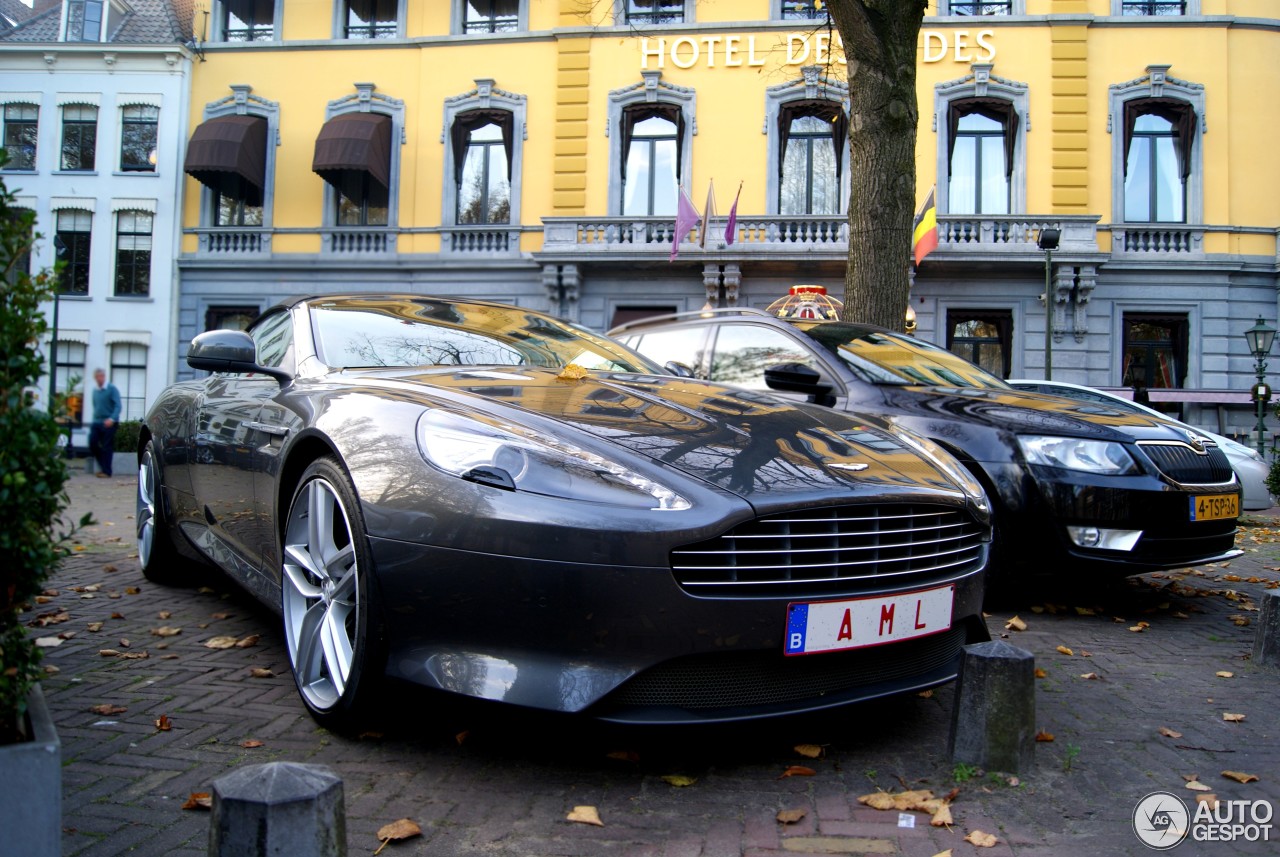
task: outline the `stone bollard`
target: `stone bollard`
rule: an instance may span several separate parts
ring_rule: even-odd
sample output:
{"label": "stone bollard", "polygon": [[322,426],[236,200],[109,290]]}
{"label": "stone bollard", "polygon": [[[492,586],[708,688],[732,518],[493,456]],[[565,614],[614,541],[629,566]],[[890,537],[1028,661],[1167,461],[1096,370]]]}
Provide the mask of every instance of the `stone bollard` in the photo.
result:
{"label": "stone bollard", "polygon": [[965,646],[957,682],[949,747],[949,754],[953,762],[969,764],[985,769],[1014,773],[1029,771],[1034,759],[1035,713],[1034,656],[1028,651],[998,640]]}
{"label": "stone bollard", "polygon": [[1272,590],[1263,593],[1261,609],[1255,636],[1252,659],[1255,664],[1280,667],[1280,591]]}
{"label": "stone bollard", "polygon": [[304,857],[345,857],[347,851],[342,781],[326,767],[286,762],[241,767],[212,783],[212,814],[208,854],[212,857]]}

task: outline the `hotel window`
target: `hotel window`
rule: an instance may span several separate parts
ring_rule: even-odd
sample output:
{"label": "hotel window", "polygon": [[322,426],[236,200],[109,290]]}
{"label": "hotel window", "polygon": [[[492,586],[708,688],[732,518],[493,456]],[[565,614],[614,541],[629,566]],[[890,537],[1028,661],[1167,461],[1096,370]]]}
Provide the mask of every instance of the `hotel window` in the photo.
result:
{"label": "hotel window", "polygon": [[469,225],[509,223],[511,218],[511,154],[514,120],[508,111],[474,111],[456,117],[452,127],[457,204],[456,223]]}
{"label": "hotel window", "polygon": [[1025,14],[1023,7],[1026,0],[942,0],[938,14],[942,16],[949,15],[956,16],[1004,16]]}
{"label": "hotel window", "polygon": [[38,136],[39,110],[38,105],[23,103],[9,103],[4,106],[3,123],[3,145],[9,155],[9,162],[4,167],[8,170],[34,170],[36,166],[36,157]]}
{"label": "hotel window", "polygon": [[681,171],[681,139],[683,132],[682,110],[675,105],[647,105],[628,108],[623,113],[621,132],[624,157],[622,161],[622,214],[628,216],[665,216],[675,214],[677,209],[677,192]]}
{"label": "hotel window", "polygon": [[253,42],[270,41],[275,38],[277,9],[274,0],[220,0],[215,21],[215,41],[232,42]]}
{"label": "hotel window", "polygon": [[688,0],[615,0],[615,23],[642,28],[648,26],[680,23],[692,21],[692,15]]}
{"label": "hotel window", "polygon": [[848,130],[847,118],[841,106],[835,102],[806,100],[784,104],[779,113],[779,189],[778,212],[784,215],[819,214],[836,214],[840,211],[842,165]]}
{"label": "hotel window", "polygon": [[57,260],[66,264],[58,281],[59,295],[87,296],[89,289],[90,255],[92,232],[92,212],[77,209],[61,209],[56,212],[56,220],[54,244]]}
{"label": "hotel window", "polygon": [[118,388],[121,399],[121,420],[140,420],[145,414],[147,354],[148,349],[145,345],[130,343],[118,343],[111,346],[110,365],[110,381]]}
{"label": "hotel window", "polygon": [[62,107],[62,140],[60,169],[66,171],[91,171],[95,170],[98,107],[90,105],[69,104]]}
{"label": "hotel window", "polygon": [[947,347],[950,351],[1001,378],[1008,378],[1011,370],[1012,314],[1009,310],[947,310]]}
{"label": "hotel window", "polygon": [[522,0],[461,0],[462,32],[469,33],[489,33],[512,32],[524,29],[521,23]]}
{"label": "hotel window", "polygon": [[66,31],[65,40],[69,42],[100,42],[105,4],[99,0],[70,0],[66,4]]}
{"label": "hotel window", "polygon": [[339,5],[343,12],[342,37],[348,39],[387,39],[396,38],[399,34],[400,4],[399,0],[347,0]]}
{"label": "hotel window", "polygon": [[201,198],[201,225],[232,228],[269,226],[273,184],[270,178],[274,169],[279,109],[277,104],[252,93],[249,85],[233,85],[233,95],[205,106],[205,120],[194,130],[186,146],[183,170],[203,186]]}
{"label": "hotel window", "polygon": [[159,108],[148,105],[127,105],[121,109],[121,139],[120,170],[127,172],[152,172],[156,171]]}
{"label": "hotel window", "polygon": [[958,214],[1010,214],[1010,188],[1014,162],[1014,149],[1017,131],[1017,115],[1010,102],[997,99],[957,99],[949,103],[948,118],[949,166],[948,212]]}
{"label": "hotel window", "polygon": [[776,19],[789,20],[826,20],[828,16],[828,4],[822,0],[778,0],[778,11],[772,16]]}
{"label": "hotel window", "polygon": [[1125,16],[1181,16],[1189,13],[1187,0],[1120,0],[1119,14]]}
{"label": "hotel window", "polygon": [[1190,145],[1194,138],[1195,117],[1188,104],[1177,102],[1166,102],[1155,99],[1144,99],[1125,103],[1126,152],[1124,180],[1124,219],[1129,222],[1186,222],[1186,183],[1191,166]]}
{"label": "hotel window", "polygon": [[[400,137],[393,127],[395,123],[392,116],[374,111],[349,110],[334,115],[326,122],[316,140],[312,169],[331,186],[329,223],[341,226],[390,226],[391,188],[393,180],[393,137]],[[343,104],[351,103],[350,99],[342,99]]]}
{"label": "hotel window", "polygon": [[1187,314],[1123,313],[1122,385],[1145,388],[1180,388],[1184,386],[1187,373],[1189,330]]}
{"label": "hotel window", "polygon": [[116,246],[116,265],[114,295],[119,296],[144,297],[149,295],[149,287],[152,249],[153,215],[147,212],[135,211],[119,211],[117,215]]}

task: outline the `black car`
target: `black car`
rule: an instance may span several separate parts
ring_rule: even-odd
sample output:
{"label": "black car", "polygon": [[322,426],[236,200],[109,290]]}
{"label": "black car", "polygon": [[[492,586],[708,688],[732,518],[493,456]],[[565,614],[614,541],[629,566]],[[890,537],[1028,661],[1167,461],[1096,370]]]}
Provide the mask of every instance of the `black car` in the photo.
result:
{"label": "black car", "polygon": [[1232,558],[1241,488],[1224,453],[1196,435],[1155,417],[1125,413],[1059,397],[1019,392],[970,362],[919,339],[872,326],[834,321],[782,319],[754,309],[729,309],[642,320],[610,331],[611,335],[650,358],[684,367],[691,376],[752,390],[784,391],[839,410],[880,415],[945,447],[974,472],[992,500],[997,532],[988,588],[1018,587],[1036,572],[1071,581],[1194,565]]}
{"label": "black car", "polygon": [[456,694],[612,719],[655,722],[724,720],[822,708],[937,684],[955,676],[961,645],[984,639],[982,577],[991,534],[984,491],[953,458],[899,429],[724,386],[670,376],[619,344],[539,313],[510,306],[405,295],[351,295],[291,300],[266,312],[248,332],[214,331],[196,336],[186,359],[212,375],[168,387],[147,415],[141,437],[138,510],[139,557],[148,578],[169,583],[191,579],[191,557],[215,564],[281,614],[293,673],[308,710],[326,725],[353,725],[383,674]]}

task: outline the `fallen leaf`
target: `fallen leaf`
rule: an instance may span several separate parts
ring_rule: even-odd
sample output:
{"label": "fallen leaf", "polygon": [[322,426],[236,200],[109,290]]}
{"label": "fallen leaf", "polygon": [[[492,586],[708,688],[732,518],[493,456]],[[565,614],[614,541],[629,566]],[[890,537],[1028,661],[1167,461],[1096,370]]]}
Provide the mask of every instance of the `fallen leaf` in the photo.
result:
{"label": "fallen leaf", "polygon": [[129,595],[138,595],[141,591],[141,587],[132,586],[125,589],[125,593]]}
{"label": "fallen leaf", "polygon": [[201,586],[196,590],[198,594],[216,594],[214,589],[210,587],[206,586]]}
{"label": "fallen leaf", "polygon": [[881,810],[887,810],[894,809],[896,805],[894,799],[893,795],[882,791],[858,797],[858,801],[874,809]]}
{"label": "fallen leaf", "polygon": [[376,836],[383,844],[373,853],[377,856],[389,842],[403,840],[422,835],[421,827],[415,822],[407,818],[403,818],[383,826],[377,831]]}
{"label": "fallen leaf", "polygon": [[110,649],[103,649],[98,652],[100,656],[109,657],[114,657],[122,655],[118,650]]}
{"label": "fallen leaf", "polygon": [[1161,726],[1158,731],[1162,736],[1175,739],[1183,737],[1183,734],[1167,727]]}
{"label": "fallen leaf", "polygon": [[1141,624],[1131,626],[1127,629],[1132,632],[1139,633],[1143,632],[1146,628]]}
{"label": "fallen leaf", "polygon": [[60,668],[51,664],[43,666],[43,670],[46,675],[54,675],[60,673]]}
{"label": "fallen leaf", "polygon": [[613,751],[606,754],[606,758],[638,764],[640,760],[639,754],[633,751],[625,750],[621,751]]}
{"label": "fallen leaf", "polygon": [[1035,736],[1035,741],[1040,742],[1052,742],[1055,740],[1055,736],[1051,733],[1041,730]]}
{"label": "fallen leaf", "polygon": [[1040,668],[1036,668],[1034,672],[1035,678],[1041,679],[1047,677],[1047,673],[1044,669]]}
{"label": "fallen leaf", "polygon": [[161,620],[166,620],[170,619],[172,615],[171,611],[161,611],[157,614],[157,618]]}
{"label": "fallen leaf", "polygon": [[120,638],[118,644],[123,648],[131,648],[131,642],[126,638]]}
{"label": "fallen leaf", "polygon": [[124,615],[118,612],[113,612],[110,617],[111,619],[116,620],[121,620],[126,619]]}
{"label": "fallen leaf", "polygon": [[384,732],[370,730],[359,733],[358,738],[360,740],[373,740],[375,741],[384,739]]}
{"label": "fallen leaf", "polygon": [[264,742],[257,739],[247,739],[241,742],[239,746],[246,749],[255,749],[264,746]]}
{"label": "fallen leaf", "polygon": [[50,596],[38,595],[34,599],[37,604],[45,604],[50,602],[54,599]]}
{"label": "fallen leaf", "polygon": [[1026,622],[1015,615],[1004,626],[1006,630],[1026,631],[1027,627]]}
{"label": "fallen leaf", "polygon": [[934,690],[929,689],[917,693],[917,696],[924,699],[928,699],[932,698],[934,694]]}
{"label": "fallen leaf", "polygon": [[1216,677],[1225,678],[1230,678],[1234,677],[1234,673],[1230,671],[1219,671],[1215,673]]}
{"label": "fallen leaf", "polygon": [[1069,656],[1074,656],[1074,651],[1070,648],[1062,645],[1056,646],[1056,651],[1062,654]]}
{"label": "fallen leaf", "polygon": [[250,670],[251,677],[258,678],[270,678],[274,677],[274,673],[271,669],[256,667]]}
{"label": "fallen leaf", "polygon": [[118,706],[113,704],[100,704],[89,707],[89,712],[102,716],[111,716],[124,713],[128,710],[127,707]]}
{"label": "fallen leaf", "polygon": [[1197,780],[1193,780],[1186,783],[1185,788],[1197,791],[1206,792],[1211,790],[1211,787]]}
{"label": "fallen leaf", "polygon": [[794,824],[804,819],[807,815],[808,811],[804,808],[796,808],[794,809],[782,810],[778,812],[776,817],[778,822],[785,824]]}
{"label": "fallen leaf", "polygon": [[665,775],[661,777],[663,781],[674,787],[688,787],[694,785],[698,779],[685,775],[673,774],[671,775]]}
{"label": "fallen leaf", "polygon": [[1222,719],[1227,722],[1242,722],[1246,717],[1246,715],[1241,713],[1235,713],[1223,712]]}
{"label": "fallen leaf", "polygon": [[65,640],[58,636],[51,636],[47,637],[35,638],[35,645],[40,648],[50,648],[60,646]]}
{"label": "fallen leaf", "polygon": [[223,620],[231,618],[235,615],[227,612],[219,612],[211,614],[212,619]]}
{"label": "fallen leaf", "polygon": [[1221,772],[1222,776],[1236,781],[1242,784],[1246,784],[1250,782],[1258,781],[1258,776],[1251,774],[1235,771],[1225,770]]}
{"label": "fallen leaf", "polygon": [[1213,793],[1199,793],[1195,795],[1195,800],[1197,804],[1205,803],[1209,805],[1210,809],[1217,809],[1218,800],[1217,795]]}
{"label": "fallen leaf", "polygon": [[147,651],[143,650],[142,651],[124,652],[118,653],[118,657],[122,659],[135,660],[148,659],[149,655]]}
{"label": "fallen leaf", "polygon": [[182,633],[182,629],[168,626],[161,626],[163,627],[151,629],[150,634],[154,636],[165,637],[175,636]]}
{"label": "fallen leaf", "polygon": [[560,380],[580,380],[584,378],[588,375],[588,371],[584,368],[576,364],[568,363],[556,377]]}
{"label": "fallen leaf", "polygon": [[811,744],[800,744],[793,748],[796,753],[807,758],[813,759],[817,759],[822,757],[824,753],[824,749],[821,745]]}
{"label": "fallen leaf", "polygon": [[1097,680],[1099,677],[1096,672],[1088,672],[1090,673],[1080,674],[1080,679],[1093,680]]}
{"label": "fallen leaf", "polygon": [[1181,775],[1185,782],[1190,782],[1198,780],[1198,774],[1192,773],[1194,774],[1185,774]]}
{"label": "fallen leaf", "polygon": [[204,642],[203,645],[208,648],[220,650],[231,648],[237,646],[237,638],[228,636],[216,636]]}
{"label": "fallen leaf", "polygon": [[993,834],[985,833],[976,829],[964,837],[964,841],[969,842],[977,847],[993,847],[1000,840]]}
{"label": "fallen leaf", "polygon": [[99,621],[97,622],[92,622],[87,624],[87,630],[91,632],[96,632],[101,630],[104,624],[103,622]]}
{"label": "fallen leaf", "polygon": [[1075,608],[1076,614],[1082,616],[1091,616],[1096,615],[1096,611],[1091,608],[1085,607],[1081,607],[1077,606]]}
{"label": "fallen leaf", "polygon": [[457,745],[461,747],[469,735],[469,730],[465,730],[460,732],[455,735],[455,740]]}
{"label": "fallen leaf", "polygon": [[813,776],[817,774],[814,769],[798,765],[791,765],[778,777],[781,779],[796,776]]}
{"label": "fallen leaf", "polygon": [[257,644],[260,638],[259,634],[252,634],[254,635],[249,635],[237,641],[234,645],[238,648],[246,648],[251,647]]}
{"label": "fallen leaf", "polygon": [[933,814],[930,821],[931,826],[938,827],[951,827],[954,823],[948,803],[944,802]]}
{"label": "fallen leaf", "polygon": [[934,857],[952,857],[952,849],[947,849],[932,856]]}
{"label": "fallen leaf", "polygon": [[182,805],[181,809],[186,810],[195,810],[202,809],[207,810],[211,809],[212,803],[212,798],[210,793],[191,793],[186,802]]}
{"label": "fallen leaf", "polygon": [[172,728],[172,721],[165,715],[163,714],[154,721],[155,726],[158,731],[170,731]]}
{"label": "fallen leaf", "polygon": [[573,822],[593,825],[603,827],[603,823],[600,818],[597,808],[593,806],[575,806],[573,810],[566,816],[566,820]]}
{"label": "fallen leaf", "polygon": [[1243,615],[1236,614],[1227,617],[1235,625],[1241,627],[1245,627],[1249,626],[1251,621],[1250,618]]}

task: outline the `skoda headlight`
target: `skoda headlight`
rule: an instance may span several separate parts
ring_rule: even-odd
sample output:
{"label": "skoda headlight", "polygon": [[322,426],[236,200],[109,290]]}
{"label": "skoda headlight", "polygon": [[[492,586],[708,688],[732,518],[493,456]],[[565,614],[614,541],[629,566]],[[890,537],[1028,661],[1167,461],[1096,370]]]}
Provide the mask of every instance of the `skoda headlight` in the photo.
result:
{"label": "skoda headlight", "polygon": [[931,462],[946,475],[972,500],[979,509],[985,511],[989,506],[984,488],[966,467],[948,451],[928,438],[915,434],[895,425],[890,428],[897,439]]}
{"label": "skoda headlight", "polygon": [[1018,442],[1028,463],[1106,475],[1125,475],[1138,472],[1138,468],[1133,458],[1122,444],[1115,442],[1052,436],[1018,436]]}
{"label": "skoda headlight", "polygon": [[458,477],[501,488],[577,500],[665,511],[690,509],[690,502],[666,487],[594,453],[524,427],[510,425],[478,416],[466,416],[449,410],[435,409],[424,412],[417,422],[417,440],[422,455],[431,465]]}

